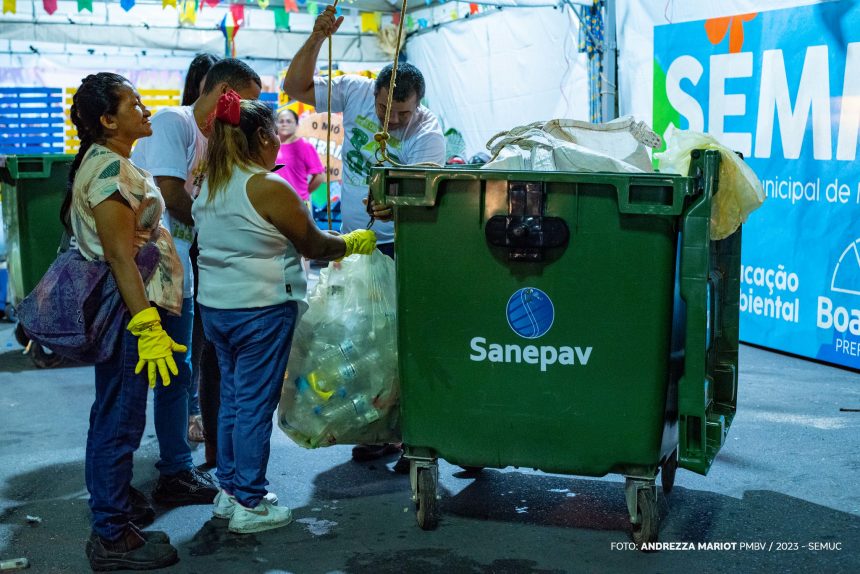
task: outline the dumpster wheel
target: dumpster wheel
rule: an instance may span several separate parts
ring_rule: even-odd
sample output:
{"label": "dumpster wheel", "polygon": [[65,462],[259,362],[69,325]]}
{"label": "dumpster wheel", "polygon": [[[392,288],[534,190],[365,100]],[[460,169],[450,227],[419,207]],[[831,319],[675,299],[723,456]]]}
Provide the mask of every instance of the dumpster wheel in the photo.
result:
{"label": "dumpster wheel", "polygon": [[416,519],[419,526],[422,530],[434,530],[438,525],[438,512],[437,489],[436,478],[430,468],[418,468],[417,483]]}
{"label": "dumpster wheel", "polygon": [[678,467],[678,458],[677,451],[675,449],[663,465],[660,474],[662,487],[664,495],[668,495],[672,490],[674,485],[676,472]]}
{"label": "dumpster wheel", "polygon": [[634,542],[638,545],[647,542],[656,542],[658,537],[659,527],[659,517],[655,494],[652,489],[639,489],[636,498],[638,523],[632,524],[632,537]]}

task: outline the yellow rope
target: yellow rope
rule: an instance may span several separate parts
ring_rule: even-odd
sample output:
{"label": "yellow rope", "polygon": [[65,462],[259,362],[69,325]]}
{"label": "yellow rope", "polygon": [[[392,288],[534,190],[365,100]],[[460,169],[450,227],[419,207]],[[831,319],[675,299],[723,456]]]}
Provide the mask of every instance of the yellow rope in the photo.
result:
{"label": "yellow rope", "polygon": [[380,164],[386,161],[397,167],[404,167],[391,159],[387,152],[387,143],[390,136],[388,129],[395,85],[401,45],[402,33],[406,16],[407,0],[403,0],[401,9],[393,64],[392,73],[389,84],[386,110],[382,132],[378,132],[373,136],[378,146],[375,155],[378,163]]}
{"label": "yellow rope", "polygon": [[[333,64],[333,58],[332,35],[328,36],[328,77],[327,114],[327,128],[326,151],[326,177],[327,209],[327,217],[328,229],[332,231],[331,196],[331,168],[330,164],[331,144],[331,135],[332,131],[331,120],[332,70]],[[339,0],[335,0],[333,7],[336,9]]]}

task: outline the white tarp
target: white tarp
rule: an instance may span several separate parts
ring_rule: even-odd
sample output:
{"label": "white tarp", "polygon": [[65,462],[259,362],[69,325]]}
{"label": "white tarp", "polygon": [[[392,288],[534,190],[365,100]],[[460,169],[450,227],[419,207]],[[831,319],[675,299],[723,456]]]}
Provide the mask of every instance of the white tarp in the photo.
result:
{"label": "white tarp", "polygon": [[556,118],[587,119],[589,99],[585,56],[577,51],[578,22],[569,9],[531,8],[502,10],[496,13],[462,20],[422,33],[411,35],[406,45],[409,61],[422,70],[427,81],[427,101],[429,107],[444,119],[445,128],[456,128],[465,138],[467,157],[484,150],[486,142],[493,134],[517,125]]}
{"label": "white tarp", "polygon": [[619,48],[618,61],[619,109],[621,115],[629,114],[651,123],[653,110],[653,70],[654,52],[653,48],[654,26],[672,23],[690,21],[822,3],[820,0],[704,0],[695,2],[682,0],[617,0],[617,39]]}

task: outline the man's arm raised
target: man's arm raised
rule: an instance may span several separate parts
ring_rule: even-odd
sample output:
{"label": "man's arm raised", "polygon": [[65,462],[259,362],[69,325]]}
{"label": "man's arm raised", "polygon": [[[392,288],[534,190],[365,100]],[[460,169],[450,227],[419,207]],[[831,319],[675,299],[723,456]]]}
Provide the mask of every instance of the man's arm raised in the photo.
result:
{"label": "man's arm raised", "polygon": [[292,98],[309,105],[316,107],[316,102],[314,82],[314,74],[320,51],[326,39],[337,31],[343,20],[343,16],[336,17],[336,9],[332,6],[328,6],[317,18],[313,30],[308,39],[295,55],[291,62],[283,82],[283,91]]}

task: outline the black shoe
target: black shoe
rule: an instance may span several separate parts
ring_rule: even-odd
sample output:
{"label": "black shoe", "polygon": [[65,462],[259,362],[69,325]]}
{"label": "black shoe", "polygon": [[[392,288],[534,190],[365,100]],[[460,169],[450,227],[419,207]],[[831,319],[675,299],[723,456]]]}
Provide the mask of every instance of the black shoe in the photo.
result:
{"label": "black shoe", "polygon": [[352,459],[358,462],[365,462],[378,459],[382,457],[402,452],[400,446],[390,443],[379,445],[357,445],[352,448]]}
{"label": "black shoe", "polygon": [[149,570],[167,567],[179,561],[177,550],[169,544],[161,544],[149,541],[143,537],[133,528],[129,528],[118,541],[113,542],[105,540],[94,534],[89,539],[86,546],[86,553],[93,571],[129,570]]}
{"label": "black shoe", "polygon": [[[168,533],[161,531],[143,531],[133,523],[130,523],[128,527],[147,542],[155,544],[170,544],[170,539]],[[92,532],[86,546],[86,554],[89,559],[99,536],[94,532]]]}
{"label": "black shoe", "polygon": [[169,544],[170,540],[169,535],[165,532],[156,530],[143,531],[136,523],[132,522],[129,526],[133,529],[148,542],[158,544]]}
{"label": "black shoe", "polygon": [[144,494],[130,485],[129,490],[129,502],[131,506],[131,510],[129,519],[137,526],[142,528],[152,523],[155,519],[155,512]]}
{"label": "black shoe", "polygon": [[219,490],[208,473],[198,471],[195,467],[171,476],[161,476],[152,494],[154,500],[162,504],[169,505],[212,504]]}

